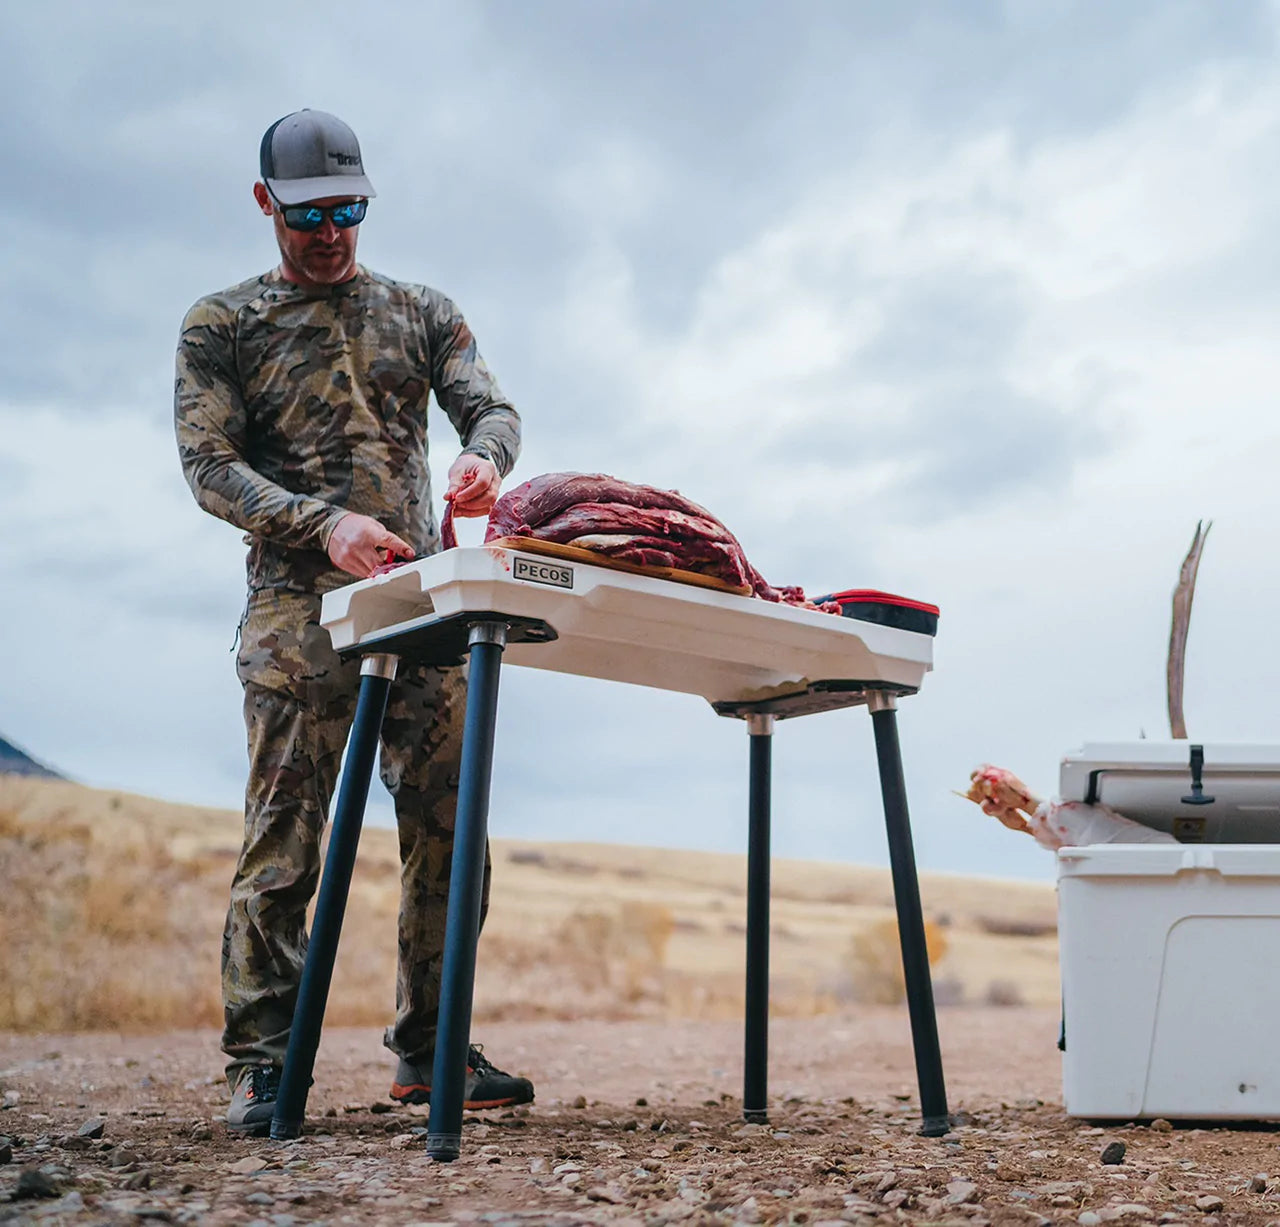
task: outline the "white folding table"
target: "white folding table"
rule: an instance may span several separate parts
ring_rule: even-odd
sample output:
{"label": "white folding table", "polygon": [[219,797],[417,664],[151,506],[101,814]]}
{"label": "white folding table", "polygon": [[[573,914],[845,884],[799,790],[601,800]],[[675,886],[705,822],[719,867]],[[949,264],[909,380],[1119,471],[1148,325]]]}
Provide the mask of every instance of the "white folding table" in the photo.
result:
{"label": "white folding table", "polygon": [[271,1133],[277,1139],[300,1133],[387,695],[400,659],[433,665],[470,664],[427,1148],[432,1158],[449,1161],[459,1154],[484,866],[499,677],[502,662],[700,695],[720,714],[745,720],[750,748],[744,1115],[750,1121],[766,1120],[771,746],[775,720],[865,704],[873,721],[922,1111],[922,1134],[938,1137],[950,1128],[896,721],[896,698],[916,692],[932,663],[932,636],[897,628],[504,546],[454,548],[324,595],[321,620],[341,656],[362,658],[360,691]]}

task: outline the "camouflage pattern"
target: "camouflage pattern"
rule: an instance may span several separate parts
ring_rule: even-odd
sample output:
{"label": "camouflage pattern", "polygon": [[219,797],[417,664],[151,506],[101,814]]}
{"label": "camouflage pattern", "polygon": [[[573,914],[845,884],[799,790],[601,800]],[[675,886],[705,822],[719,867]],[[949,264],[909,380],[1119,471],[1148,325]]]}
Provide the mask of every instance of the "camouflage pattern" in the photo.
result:
{"label": "camouflage pattern", "polygon": [[332,566],[325,551],[333,529],[345,509],[373,516],[424,555],[440,548],[427,461],[427,406],[431,390],[457,431],[464,450],[488,457],[505,477],[518,458],[520,421],[478,353],[470,330],[453,302],[435,290],[391,280],[361,267],[351,281],[321,290],[304,290],[272,272],[196,302],[184,319],[176,362],[175,427],[184,474],[202,508],[246,531],[249,587],[324,593],[351,580]]}
{"label": "camouflage pattern", "polygon": [[[318,621],[321,593],[353,581],[327,558],[328,538],[346,510],[373,516],[425,555],[440,548],[427,461],[427,406],[432,390],[467,450],[490,458],[505,477],[519,456],[520,422],[478,354],[472,334],[454,304],[433,289],[396,282],[361,268],[351,282],[321,290],[303,290],[272,272],[197,302],[184,321],[176,359],[175,428],[183,470],[200,506],[246,531],[249,598],[241,625],[237,669],[242,682],[250,764],[243,849],[234,879],[223,941],[224,1049],[232,1082],[241,1064],[282,1063],[306,949],[305,909],[320,879],[320,841],[355,706],[359,665],[340,661]],[[380,772],[395,801],[402,865],[396,1021],[385,1035],[388,1048],[414,1063],[423,1063],[434,1047],[463,722],[465,670],[403,666],[391,690],[382,732]]]}
{"label": "camouflage pattern", "polygon": [[[245,839],[234,880],[223,939],[222,970],[228,1076],[233,1082],[239,1065],[283,1062],[306,949],[306,907],[320,879],[320,840],[356,703],[360,665],[339,660],[319,622],[320,598],[276,589],[252,593],[242,623],[237,669],[242,682],[250,764],[245,811]],[[380,775],[395,801],[402,867],[395,1023],[386,1031],[385,1045],[414,1064],[424,1061],[434,1049],[465,704],[465,667],[445,669],[404,665],[390,692],[381,738]],[[488,909],[489,869],[487,853],[483,905]]]}

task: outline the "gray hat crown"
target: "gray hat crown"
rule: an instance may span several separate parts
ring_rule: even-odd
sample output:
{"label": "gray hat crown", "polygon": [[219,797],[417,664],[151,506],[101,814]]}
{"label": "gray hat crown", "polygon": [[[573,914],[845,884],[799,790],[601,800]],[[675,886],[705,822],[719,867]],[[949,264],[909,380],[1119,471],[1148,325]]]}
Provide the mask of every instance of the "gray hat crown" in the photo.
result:
{"label": "gray hat crown", "polygon": [[373,197],[376,193],[365,175],[358,141],[353,130],[338,117],[322,111],[304,109],[285,116],[273,123],[263,136],[260,149],[260,167],[262,179],[277,201],[284,205],[293,205],[330,196],[356,196]]}

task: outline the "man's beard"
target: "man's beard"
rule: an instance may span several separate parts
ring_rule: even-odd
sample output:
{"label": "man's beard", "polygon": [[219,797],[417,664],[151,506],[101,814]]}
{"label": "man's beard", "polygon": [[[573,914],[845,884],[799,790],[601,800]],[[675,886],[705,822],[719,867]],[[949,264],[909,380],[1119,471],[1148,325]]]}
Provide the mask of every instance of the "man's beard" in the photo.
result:
{"label": "man's beard", "polygon": [[298,261],[299,269],[307,279],[319,284],[334,284],[349,277],[354,264],[354,254],[341,249],[334,249],[330,252],[312,251],[302,253]]}

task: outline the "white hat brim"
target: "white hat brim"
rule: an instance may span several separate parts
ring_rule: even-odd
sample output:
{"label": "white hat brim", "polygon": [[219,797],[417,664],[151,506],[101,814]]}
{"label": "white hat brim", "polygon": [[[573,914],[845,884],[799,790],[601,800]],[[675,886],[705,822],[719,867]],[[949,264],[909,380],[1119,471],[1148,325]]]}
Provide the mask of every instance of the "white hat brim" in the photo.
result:
{"label": "white hat brim", "polygon": [[372,198],[377,194],[366,176],[360,175],[334,175],[300,179],[267,179],[266,184],[271,193],[280,204],[287,206],[297,205],[324,198],[349,196]]}

